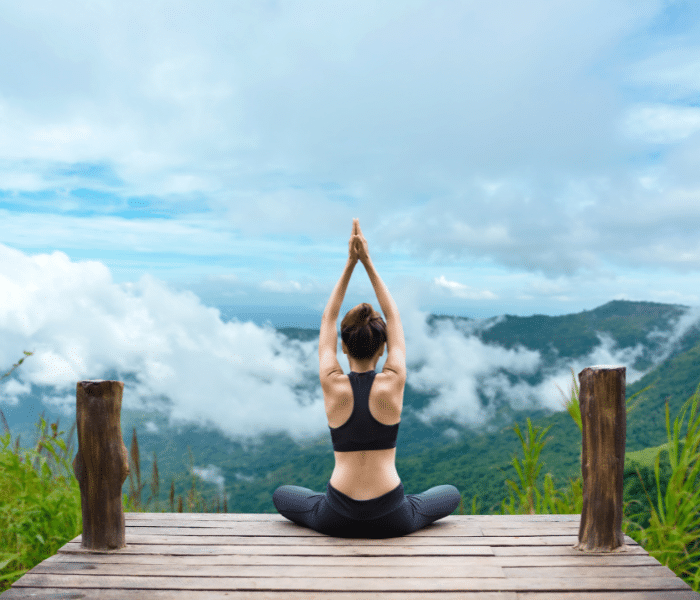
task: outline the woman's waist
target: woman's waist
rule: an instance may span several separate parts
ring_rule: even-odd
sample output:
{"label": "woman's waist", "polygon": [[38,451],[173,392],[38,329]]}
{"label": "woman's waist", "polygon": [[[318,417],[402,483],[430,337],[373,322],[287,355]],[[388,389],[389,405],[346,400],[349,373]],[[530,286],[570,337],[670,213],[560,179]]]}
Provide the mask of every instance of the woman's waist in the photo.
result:
{"label": "woman's waist", "polygon": [[[389,451],[367,451],[348,453],[336,453],[336,462],[330,482],[338,490],[355,499],[364,500],[375,498],[382,495],[395,488],[401,483],[395,464],[395,450],[391,454],[377,455],[372,454],[390,452]],[[371,456],[360,456],[362,454]]]}
{"label": "woman's waist", "polygon": [[353,465],[361,466],[366,465],[374,468],[378,467],[387,466],[395,467],[396,447],[391,448],[374,450],[340,451],[334,451],[335,461],[336,465]]}

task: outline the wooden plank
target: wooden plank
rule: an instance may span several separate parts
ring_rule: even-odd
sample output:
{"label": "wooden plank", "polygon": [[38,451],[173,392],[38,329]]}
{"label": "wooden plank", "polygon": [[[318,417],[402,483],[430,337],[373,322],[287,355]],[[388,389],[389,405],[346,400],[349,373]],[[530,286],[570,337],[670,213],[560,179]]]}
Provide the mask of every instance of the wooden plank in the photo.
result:
{"label": "wooden plank", "polygon": [[519,524],[512,527],[496,527],[488,525],[482,525],[478,528],[484,536],[495,537],[509,537],[516,536],[521,537],[525,536],[556,535],[571,535],[572,533],[578,535],[578,525],[569,523],[558,523],[551,527],[545,527],[541,524]]}
{"label": "wooden plank", "polygon": [[578,577],[660,577],[670,577],[675,579],[676,575],[669,568],[661,564],[642,566],[627,566],[623,567],[615,566],[572,566],[502,567],[506,577],[538,577],[542,579],[561,577],[570,577],[574,575]]}
{"label": "wooden plank", "polygon": [[595,557],[604,560],[622,555],[641,555],[648,556],[648,553],[640,546],[626,546],[624,552],[606,553],[584,553],[576,549],[571,546],[566,545],[562,546],[490,546],[496,556],[533,556],[552,555],[575,556],[584,556]]}
{"label": "wooden plank", "polygon": [[[374,565],[355,566],[343,565],[322,566],[313,564],[305,565],[287,565],[283,571],[285,577],[294,578],[348,578],[352,577],[373,578],[447,578],[461,577],[480,578],[486,577],[494,578],[506,576],[500,566],[494,565],[490,566],[474,565],[464,561],[460,565],[436,566],[407,565],[390,567]],[[281,571],[278,565],[161,565],[131,564],[128,569],[129,576],[148,577],[179,577],[188,576],[218,578],[222,577],[279,578]],[[33,574],[80,575],[100,576],[105,575],[121,575],[126,571],[122,565],[98,563],[50,563],[44,562],[28,571]],[[630,576],[644,576],[644,569],[651,569],[655,567],[630,567]]]}
{"label": "wooden plank", "polygon": [[[166,543],[162,544],[134,544],[119,550],[118,554],[183,555],[220,555],[243,554],[257,555],[264,554],[287,555],[397,555],[408,554],[412,555],[515,556],[564,556],[597,558],[601,561],[613,560],[621,554],[608,555],[588,555],[580,553],[569,546],[486,546],[459,544],[454,545],[394,544],[367,545],[357,544],[332,544],[324,543],[304,545],[300,544],[280,544],[273,539],[255,544],[222,544],[209,546],[196,544],[171,545]],[[69,542],[58,551],[61,553],[91,554],[78,544]],[[640,546],[629,550],[624,556],[649,556]],[[109,556],[117,553],[104,553]]]}
{"label": "wooden plank", "polygon": [[163,600],[167,599],[218,600],[315,600],[323,599],[407,600],[591,600],[700,600],[687,584],[649,555],[631,537],[621,553],[589,554],[575,550],[578,515],[449,516],[440,524],[405,537],[382,540],[328,538],[273,515],[253,515],[243,519],[206,515],[151,513],[127,519],[127,548],[105,553],[87,552],[80,547],[80,536],[63,546],[57,554],[35,567],[2,596],[2,600],[21,598],[108,600]]}
{"label": "wooden plank", "polygon": [[[266,535],[283,536],[287,535],[317,537],[327,537],[308,528],[297,525],[290,521],[278,522],[234,522],[230,524],[221,524],[211,527],[212,522],[200,522],[196,527],[184,522],[176,523],[156,523],[150,526],[147,521],[143,521],[141,525],[136,526],[129,524],[126,528],[127,534],[152,534],[169,535],[177,529],[183,530],[183,534],[194,535],[215,535],[219,534],[254,535]],[[482,528],[475,525],[452,523],[442,523],[438,522],[418,531],[402,537],[408,538],[460,535],[473,536],[482,536]],[[554,529],[554,536],[560,531],[566,532],[577,531],[575,527],[564,529]],[[544,528],[536,534],[550,534],[548,530]]]}
{"label": "wooden plank", "polygon": [[[243,521],[233,520],[229,521],[217,520],[190,520],[176,517],[168,520],[160,519],[150,519],[128,520],[126,526],[131,528],[150,527],[178,527],[201,528],[248,529],[252,527],[258,527],[262,524],[270,524],[278,528],[281,522],[290,526],[294,525],[288,519],[276,520],[269,519],[264,521]],[[550,524],[539,522],[533,523],[515,522],[511,525],[501,524],[453,521],[438,521],[410,535],[415,535],[422,531],[429,531],[482,529],[486,528],[505,532],[517,530],[532,530],[540,534],[540,532],[577,530],[578,524],[570,522],[557,522]]]}
{"label": "wooden plank", "polygon": [[[288,520],[277,513],[156,513],[135,513],[125,513],[126,521],[146,519],[160,519],[168,521],[174,518],[185,518],[192,521],[201,520],[218,520],[229,521],[233,520],[248,521],[260,521],[277,520],[284,521]],[[580,514],[555,514],[549,515],[450,515],[442,519],[441,522],[485,522],[492,523],[537,522],[555,523],[560,522],[580,522]]]}
{"label": "wooden plank", "polygon": [[339,545],[384,546],[429,545],[433,546],[446,545],[467,546],[471,545],[490,546],[573,546],[578,539],[576,535],[507,537],[451,536],[409,536],[376,540],[360,540],[337,538],[331,538],[324,536],[291,535],[269,536],[262,535],[252,536],[221,535],[217,536],[201,535],[197,536],[175,535],[169,536],[132,534],[128,539],[127,547],[138,545],[203,545],[207,546],[226,545],[257,545],[262,544],[332,546]]}
{"label": "wooden plank", "polygon": [[[300,555],[345,556],[354,555],[359,556],[404,555],[416,556],[423,555],[453,555],[462,556],[485,555],[494,555],[493,548],[486,546],[396,546],[383,545],[373,546],[351,545],[310,545],[304,546],[268,545],[219,545],[215,546],[193,545],[172,546],[167,544],[140,545],[128,546],[118,551],[120,555],[128,554],[137,555],[151,554],[158,555],[243,555]],[[82,554],[88,554],[79,544],[69,543],[60,548],[60,552],[72,552]],[[113,553],[105,553],[106,557]]]}
{"label": "wooden plank", "polygon": [[[324,577],[347,578],[353,577],[418,578],[441,578],[470,577],[474,578],[519,577],[540,578],[544,580],[554,577],[583,577],[598,578],[621,577],[668,577],[675,578],[675,574],[663,565],[632,567],[509,567],[477,565],[464,561],[457,565],[407,565],[389,567],[384,565],[287,565],[284,569],[284,577]],[[158,565],[134,564],[129,566],[128,573],[132,576],[159,576],[236,577],[275,578],[280,575],[279,565]],[[120,575],[126,571],[122,565],[85,562],[81,563],[43,563],[32,568],[29,573],[92,575]]]}
{"label": "wooden plank", "polygon": [[258,589],[304,591],[444,591],[591,591],[690,590],[689,586],[680,578],[654,578],[614,577],[610,578],[570,577],[552,578],[544,580],[540,578],[391,578],[349,577],[345,578],[307,577],[281,577],[260,579],[244,577],[221,577],[213,578],[191,577],[136,577],[126,574],[111,576],[35,574],[27,573],[13,585],[17,588],[27,587],[72,588],[154,589],[221,590],[253,590]]}
{"label": "wooden plank", "polygon": [[[287,535],[318,538],[327,536],[308,529],[290,523],[289,526],[280,524],[247,522],[239,523],[234,527],[200,527],[178,526],[152,526],[126,527],[127,539],[136,536],[154,535],[181,536],[185,535],[194,536],[228,536],[232,535],[251,536],[272,536],[279,537]],[[457,536],[482,537],[482,532],[480,528],[472,526],[451,526],[447,525],[443,527],[431,527],[402,537],[402,539],[413,539],[417,537],[444,537]],[[568,535],[577,534],[576,528],[562,531],[560,535]],[[524,535],[540,535],[544,532],[541,530],[536,533]],[[559,532],[547,534],[556,536]]]}
{"label": "wooden plank", "polygon": [[277,513],[183,513],[176,512],[166,513],[154,512],[132,513],[125,513],[125,517],[127,525],[131,522],[142,520],[151,520],[156,519],[165,521],[169,521],[180,518],[190,521],[268,521],[284,521],[288,519]]}
{"label": "wooden plank", "polygon": [[[25,600],[30,597],[40,600],[72,600],[76,599],[95,600],[359,600],[355,592],[317,592],[311,595],[307,592],[279,591],[242,591],[152,590],[145,592],[141,590],[121,590],[101,589],[89,590],[74,588],[65,588],[58,591],[41,588],[23,588],[7,591],[0,596],[3,600]],[[697,600],[699,595],[694,592],[674,591],[596,592],[482,592],[442,592],[438,597],[420,592],[364,592],[361,600],[557,600]]]}
{"label": "wooden plank", "polygon": [[420,565],[422,566],[461,565],[468,561],[470,565],[516,567],[584,567],[613,566],[617,567],[638,566],[656,566],[660,563],[648,554],[628,555],[616,555],[611,557],[585,556],[473,556],[400,556],[393,555],[363,556],[337,556],[317,555],[313,556],[297,555],[245,555],[178,556],[105,554],[83,554],[59,553],[46,559],[44,563],[60,562],[65,563],[79,562],[102,563],[120,565],[145,564],[160,565],[275,565],[279,566],[292,565],[323,565],[384,566],[388,567]]}
{"label": "wooden plank", "polygon": [[500,522],[526,521],[531,522],[543,521],[546,522],[571,521],[580,522],[580,514],[530,514],[508,515],[490,515],[450,515],[445,519],[458,519]]}
{"label": "wooden plank", "polygon": [[[127,523],[135,523],[142,520],[158,520],[168,522],[178,519],[183,519],[191,522],[198,521],[238,522],[249,521],[286,521],[290,520],[277,513],[124,513],[124,517]],[[449,515],[440,519],[440,523],[483,523],[503,527],[516,523],[543,523],[547,524],[556,523],[579,523],[581,515]]]}
{"label": "wooden plank", "polygon": [[[3,600],[25,600],[29,597],[39,600],[71,600],[75,599],[96,600],[359,600],[355,592],[329,592],[319,591],[311,594],[307,591],[300,592],[290,591],[264,591],[248,590],[244,591],[160,590],[136,590],[64,588],[60,590],[52,590],[44,588],[16,588],[7,591],[0,596]],[[428,600],[517,600],[517,592],[485,592],[443,592],[437,598],[433,595],[428,596]],[[426,594],[421,592],[407,592],[364,592],[360,600],[426,600]],[[668,596],[669,600],[688,600],[683,597]],[[588,600],[588,595],[577,596],[577,600]],[[661,597],[656,597],[648,600],[660,600]]]}
{"label": "wooden plank", "polygon": [[[314,537],[323,535],[309,529],[297,526],[288,521],[281,527],[279,522],[241,522],[201,521],[188,523],[184,521],[162,522],[155,520],[142,520],[136,525],[130,523],[126,528],[127,534],[156,534],[169,535],[173,533],[189,535],[222,535],[234,533],[241,535],[279,535],[289,532],[296,532],[295,535],[306,535]],[[563,535],[578,534],[578,525],[569,523],[558,523],[550,527],[545,527],[541,524],[519,524],[512,527],[496,527],[488,525],[466,524],[436,524],[435,524],[403,537],[425,537],[453,535],[507,537],[516,536]]]}

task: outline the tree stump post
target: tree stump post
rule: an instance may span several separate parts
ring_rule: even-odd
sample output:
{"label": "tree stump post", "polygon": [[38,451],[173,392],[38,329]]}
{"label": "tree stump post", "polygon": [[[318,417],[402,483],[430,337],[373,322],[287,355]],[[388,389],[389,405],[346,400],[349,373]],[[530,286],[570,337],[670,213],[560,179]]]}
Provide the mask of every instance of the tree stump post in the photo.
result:
{"label": "tree stump post", "polygon": [[76,408],[78,443],[78,450],[73,463],[73,469],[80,486],[83,527],[82,536],[82,547],[91,550],[111,550],[125,547],[125,525],[122,501],[122,486],[129,471],[127,450],[122,439],[120,417],[123,389],[123,381],[78,381],[76,395]]}
{"label": "tree stump post", "polygon": [[623,482],[626,434],[626,402],[625,397],[626,367],[601,365],[586,368],[579,373],[580,388],[579,401],[582,420],[582,449],[581,462],[583,485],[583,501],[578,540],[576,549],[592,552],[610,552],[616,549],[624,550],[624,539],[622,531],[623,501]]}

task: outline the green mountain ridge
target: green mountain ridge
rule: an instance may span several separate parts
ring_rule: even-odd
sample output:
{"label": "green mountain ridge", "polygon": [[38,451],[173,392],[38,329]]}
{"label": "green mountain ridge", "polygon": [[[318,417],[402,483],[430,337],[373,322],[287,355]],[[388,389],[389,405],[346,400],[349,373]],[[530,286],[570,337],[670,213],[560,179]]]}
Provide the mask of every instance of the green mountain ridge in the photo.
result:
{"label": "green mountain ridge", "polygon": [[[592,310],[571,315],[518,317],[507,315],[485,320],[431,315],[427,323],[434,333],[450,323],[466,334],[478,336],[484,343],[513,348],[520,346],[539,351],[544,365],[584,357],[601,343],[601,336],[607,336],[619,348],[641,348],[633,367],[644,372],[660,354],[667,356],[637,381],[627,386],[627,397],[651,385],[640,397],[637,407],[627,415],[627,448],[630,453],[660,446],[666,442],[664,403],[668,399],[672,421],[687,398],[693,394],[700,380],[700,329],[696,323],[669,348],[668,341],[675,324],[688,308],[683,306],[616,300]],[[497,407],[496,418],[489,428],[475,431],[446,419],[425,423],[416,415],[431,399],[430,394],[419,393],[407,385],[404,414],[397,450],[397,468],[408,493],[442,483],[453,483],[468,501],[477,494],[486,512],[507,495],[504,480],[516,478],[510,459],[521,454],[520,442],[512,429],[517,422],[523,431],[528,416],[538,426],[552,426],[541,458],[545,465],[542,473],[551,472],[558,486],[579,475],[581,434],[568,413],[549,409],[515,410],[505,401]],[[138,431],[143,481],[148,479],[149,465],[156,453],[162,488],[158,507],[169,511],[166,498],[171,479],[175,482],[175,493],[185,495],[194,477],[189,470],[189,447],[194,466],[215,465],[224,479],[230,512],[274,512],[270,495],[279,484],[291,483],[323,491],[333,468],[333,454],[328,434],[301,443],[286,433],[264,434],[253,440],[233,440],[214,427],[191,425],[169,426],[167,415],[125,409],[122,413],[122,429],[126,445],[131,446],[132,427]],[[277,330],[292,339],[314,340],[319,330],[285,328]],[[198,488],[211,497],[221,492],[217,484],[196,479]],[[536,385],[544,376],[541,372],[527,382]],[[37,407],[23,407],[30,414],[38,413]],[[128,479],[123,490],[129,490]]]}
{"label": "green mountain ridge", "polygon": [[[416,492],[441,483],[450,483],[457,486],[467,500],[477,495],[486,511],[493,510],[506,494],[505,479],[517,479],[511,463],[512,456],[521,454],[520,443],[510,425],[497,432],[466,435],[461,440],[409,454],[403,450],[401,435],[397,452],[397,468],[408,492]],[[242,510],[272,512],[268,496],[278,484],[290,483],[323,490],[333,468],[333,458],[330,449],[320,446],[299,454],[287,456],[276,469],[267,472],[263,481],[235,483],[232,488]],[[663,450],[666,439],[664,402],[659,405],[664,380],[655,376],[656,370],[626,389],[628,398],[648,385],[649,380],[656,381],[657,385],[638,397],[640,401],[627,417],[627,448],[631,451],[625,465],[634,470],[632,461],[648,468],[658,452]],[[581,433],[567,412],[560,412],[532,421],[535,426],[552,426],[541,459],[545,466],[542,473],[550,472],[559,486],[580,475]],[[681,373],[700,351],[699,344],[665,361],[658,368],[670,377],[674,392],[667,394],[672,421],[700,381],[700,373],[695,368],[695,378]],[[526,430],[524,422],[527,415],[522,413],[517,420],[522,430]],[[650,414],[659,415],[649,419]]]}
{"label": "green mountain ridge", "polygon": [[[444,428],[450,428],[449,421],[434,425],[431,433],[421,429],[422,438],[417,441],[410,439],[413,432],[410,413],[402,424],[397,452],[397,468],[408,492],[415,492],[442,483],[453,483],[468,500],[475,495],[479,496],[484,510],[492,509],[505,495],[505,478],[516,478],[511,462],[514,454],[521,455],[520,443],[512,428],[517,421],[524,430],[526,417],[530,417],[536,426],[552,425],[542,457],[546,472],[551,472],[559,486],[580,475],[581,433],[567,412],[535,411],[507,411],[502,420],[508,423],[496,431],[480,432],[460,429],[456,440],[444,437]],[[652,331],[666,331],[685,312],[685,307],[642,302],[614,301],[591,311],[558,317],[505,317],[481,324],[478,334],[469,319],[458,317],[432,317],[428,324],[437,327],[442,319],[468,324],[471,332],[488,342],[504,344],[510,331],[514,334],[509,347],[519,344],[534,349],[545,340],[551,341],[552,356],[576,356],[576,352],[589,353],[599,341],[598,333],[607,334],[619,344],[634,347]],[[324,489],[333,468],[333,455],[329,440],[321,438],[303,447],[287,435],[267,436],[261,447],[253,453],[224,460],[220,465],[226,478],[231,509],[243,512],[272,512],[271,494],[278,485],[292,483],[320,490]],[[678,341],[675,351],[641,379],[627,387],[627,397],[652,384],[651,388],[641,395],[637,407],[627,416],[627,448],[631,451],[660,446],[666,441],[663,400],[668,396],[672,419],[700,381],[698,354],[700,350],[700,331],[693,327]],[[319,334],[313,330],[285,330],[285,334],[310,340]],[[660,351],[664,337],[658,335],[647,355]],[[576,338],[577,328],[586,331],[585,343]]]}

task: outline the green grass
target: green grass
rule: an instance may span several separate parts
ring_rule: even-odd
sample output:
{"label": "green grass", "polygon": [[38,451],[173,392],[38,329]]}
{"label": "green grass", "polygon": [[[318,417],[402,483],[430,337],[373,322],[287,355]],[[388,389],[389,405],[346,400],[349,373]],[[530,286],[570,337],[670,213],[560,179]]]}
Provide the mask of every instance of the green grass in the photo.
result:
{"label": "green grass", "polygon": [[655,447],[646,448],[638,451],[630,452],[626,452],[625,459],[644,467],[653,468],[657,456],[661,453],[668,450],[668,442]]}
{"label": "green grass", "polygon": [[11,436],[9,432],[0,437],[0,591],[4,591],[30,568],[57,552],[59,548],[82,531],[82,522],[79,485],[72,475],[67,457],[68,450],[55,425],[51,434],[47,434],[44,418],[40,420],[38,441],[34,449],[24,451],[11,447]]}

